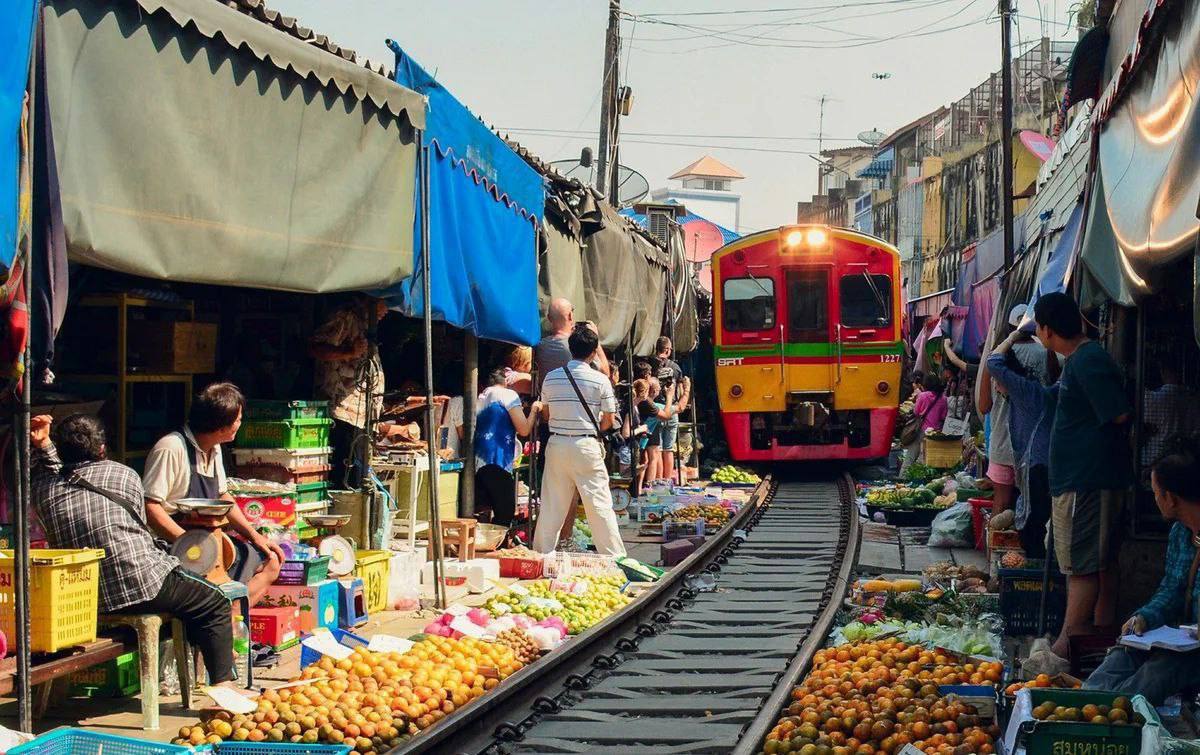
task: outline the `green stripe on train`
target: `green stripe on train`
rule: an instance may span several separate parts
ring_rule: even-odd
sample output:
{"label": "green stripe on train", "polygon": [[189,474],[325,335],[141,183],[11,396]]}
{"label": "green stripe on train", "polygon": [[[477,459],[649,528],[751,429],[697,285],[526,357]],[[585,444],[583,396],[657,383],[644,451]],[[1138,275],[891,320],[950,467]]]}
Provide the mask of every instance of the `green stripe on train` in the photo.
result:
{"label": "green stripe on train", "polygon": [[[837,357],[837,345],[830,343],[789,343],[784,346],[784,356],[789,357]],[[777,344],[769,347],[728,345],[726,346],[714,346],[714,355],[718,358],[735,357],[780,356],[780,348]],[[903,343],[897,342],[883,345],[862,346],[843,344],[840,352],[844,355],[903,355]]]}

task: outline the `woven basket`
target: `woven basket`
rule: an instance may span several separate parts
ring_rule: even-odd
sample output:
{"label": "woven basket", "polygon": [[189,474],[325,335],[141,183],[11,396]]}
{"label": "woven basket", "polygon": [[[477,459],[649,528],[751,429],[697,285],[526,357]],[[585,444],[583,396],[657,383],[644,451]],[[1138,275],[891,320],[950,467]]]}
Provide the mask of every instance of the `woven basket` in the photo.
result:
{"label": "woven basket", "polygon": [[962,442],[960,438],[945,440],[932,439],[927,437],[924,441],[925,464],[931,467],[944,469],[951,468],[958,464],[962,458]]}

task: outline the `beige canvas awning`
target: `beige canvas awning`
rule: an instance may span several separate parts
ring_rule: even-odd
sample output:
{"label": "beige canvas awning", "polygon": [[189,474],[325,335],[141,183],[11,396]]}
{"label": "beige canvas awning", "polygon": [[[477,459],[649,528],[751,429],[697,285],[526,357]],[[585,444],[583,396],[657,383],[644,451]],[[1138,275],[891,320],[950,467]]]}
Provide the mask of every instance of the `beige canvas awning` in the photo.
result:
{"label": "beige canvas awning", "polygon": [[414,192],[418,147],[412,130],[424,124],[424,98],[382,76],[219,3],[172,0],[46,0],[45,17],[47,82],[69,252],[74,261],[152,278],[307,292],[380,289],[412,273]]}

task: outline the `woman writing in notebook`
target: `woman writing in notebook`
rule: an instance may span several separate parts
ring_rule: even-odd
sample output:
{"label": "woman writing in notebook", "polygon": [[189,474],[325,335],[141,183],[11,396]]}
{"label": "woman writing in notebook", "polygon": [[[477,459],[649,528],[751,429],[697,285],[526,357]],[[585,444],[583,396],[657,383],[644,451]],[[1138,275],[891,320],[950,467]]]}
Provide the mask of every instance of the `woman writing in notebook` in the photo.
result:
{"label": "woman writing in notebook", "polygon": [[[1173,522],[1169,536],[1164,575],[1156,592],[1122,627],[1122,635],[1134,640],[1150,631],[1168,625],[1195,625],[1200,604],[1196,577],[1200,557],[1200,451],[1193,441],[1163,457],[1153,468],[1151,481],[1156,503],[1165,520]],[[1200,675],[1200,649],[1187,652],[1157,647],[1146,650],[1119,644],[1109,652],[1102,665],[1085,681],[1084,688],[1144,695],[1152,705],[1160,705],[1170,696],[1195,685]]]}

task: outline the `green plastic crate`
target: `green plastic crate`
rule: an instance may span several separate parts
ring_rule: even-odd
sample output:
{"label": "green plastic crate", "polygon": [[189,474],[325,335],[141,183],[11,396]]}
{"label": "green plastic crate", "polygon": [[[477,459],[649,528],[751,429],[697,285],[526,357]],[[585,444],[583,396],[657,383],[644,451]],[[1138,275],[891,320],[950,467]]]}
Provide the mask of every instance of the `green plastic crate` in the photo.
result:
{"label": "green plastic crate", "polygon": [[[1119,753],[1123,755],[1136,755],[1140,754],[1142,727],[1135,725],[1100,724],[1077,722],[1043,721],[1032,720],[1021,723],[1019,741],[1024,740],[1026,755],[1055,755],[1059,753]],[[1118,697],[1128,695],[1099,691],[1043,688],[1029,690],[1033,709],[1048,701],[1066,707],[1080,708],[1086,705],[1110,705]]]}
{"label": "green plastic crate", "polygon": [[274,421],[294,419],[324,419],[329,417],[329,401],[275,400],[248,400],[246,410],[246,421]]}
{"label": "green plastic crate", "polygon": [[75,672],[69,677],[70,695],[100,698],[114,698],[136,696],[140,691],[139,656],[136,651],[132,651],[102,664]]}
{"label": "green plastic crate", "polygon": [[982,490],[971,488],[959,488],[957,491],[957,501],[961,502],[965,502],[973,498],[982,498],[991,499],[995,492],[991,490]]}
{"label": "green plastic crate", "polygon": [[327,493],[329,488],[329,481],[320,481],[318,482],[308,483],[295,486],[296,493],[295,502],[298,504],[311,503],[328,499]]}
{"label": "green plastic crate", "polygon": [[243,424],[237,438],[237,445],[243,448],[271,448],[298,449],[322,447],[329,445],[329,436],[333,421],[329,419],[295,419],[271,421],[254,421]]}

